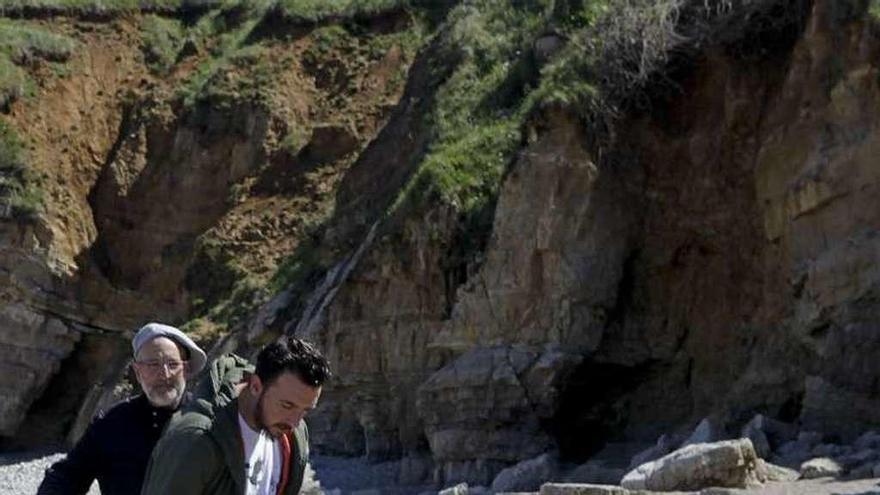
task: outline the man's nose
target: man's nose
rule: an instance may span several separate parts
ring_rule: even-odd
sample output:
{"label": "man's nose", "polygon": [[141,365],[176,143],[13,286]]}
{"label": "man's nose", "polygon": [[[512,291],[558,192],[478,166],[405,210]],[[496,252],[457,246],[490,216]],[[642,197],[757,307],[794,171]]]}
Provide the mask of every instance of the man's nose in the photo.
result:
{"label": "man's nose", "polygon": [[295,412],[290,416],[286,422],[290,426],[292,430],[297,427],[305,415],[305,412]]}
{"label": "man's nose", "polygon": [[166,363],[162,363],[161,366],[160,371],[162,376],[167,379],[171,377],[172,373],[170,368],[170,364]]}

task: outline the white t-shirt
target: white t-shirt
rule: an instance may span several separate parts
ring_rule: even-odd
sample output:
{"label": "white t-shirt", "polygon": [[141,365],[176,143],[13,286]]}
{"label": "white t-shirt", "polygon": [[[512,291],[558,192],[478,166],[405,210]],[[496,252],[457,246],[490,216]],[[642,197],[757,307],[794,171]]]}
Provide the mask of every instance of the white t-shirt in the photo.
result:
{"label": "white t-shirt", "polygon": [[276,495],[281,476],[281,471],[283,460],[280,443],[264,430],[256,431],[251,428],[239,413],[239,425],[244,445],[245,475],[246,495]]}

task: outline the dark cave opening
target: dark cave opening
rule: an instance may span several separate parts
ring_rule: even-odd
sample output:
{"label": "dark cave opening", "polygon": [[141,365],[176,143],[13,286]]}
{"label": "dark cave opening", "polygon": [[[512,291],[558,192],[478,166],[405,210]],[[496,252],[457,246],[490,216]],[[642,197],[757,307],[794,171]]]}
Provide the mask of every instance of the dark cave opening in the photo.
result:
{"label": "dark cave opening", "polygon": [[[70,355],[62,361],[59,371],[52,377],[43,393],[30,407],[25,420],[21,425],[14,437],[5,439],[0,446],[3,450],[13,450],[63,446],[82,406],[83,400],[93,386],[105,380],[108,375],[129,358],[129,342],[115,333],[103,333],[83,334],[82,338]],[[95,363],[104,363],[97,367]]]}
{"label": "dark cave opening", "polygon": [[629,407],[627,396],[642,382],[649,371],[650,364],[631,366],[598,362],[587,360],[572,372],[562,389],[556,413],[545,425],[557,442],[562,459],[571,462],[584,462],[604,447],[606,443],[621,436],[627,424]]}

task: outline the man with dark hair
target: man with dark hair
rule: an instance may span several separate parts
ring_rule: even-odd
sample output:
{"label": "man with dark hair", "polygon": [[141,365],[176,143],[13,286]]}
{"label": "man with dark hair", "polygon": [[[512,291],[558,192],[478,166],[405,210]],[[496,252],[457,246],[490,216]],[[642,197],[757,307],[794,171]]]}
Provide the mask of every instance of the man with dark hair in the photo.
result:
{"label": "man with dark hair", "polygon": [[186,494],[251,495],[294,495],[299,493],[308,459],[308,432],[303,417],[316,407],[323,385],[331,376],[329,363],[311,344],[292,337],[286,337],[263,348],[258,355],[255,369],[239,356],[225,355],[212,364],[210,376],[194,392],[197,398],[169,428],[154,450],[141,493],[147,495]]}
{"label": "man with dark hair", "polygon": [[103,495],[128,495],[140,491],[150,455],[164,428],[185,397],[186,377],[198,373],[205,365],[206,355],[193,341],[177,328],[157,323],[149,323],[139,330],[131,342],[134,358],[132,366],[143,393],[120,403],[98,416],[66,457],[49,468],[38,490],[38,495],[67,495],[86,494],[96,478]]}

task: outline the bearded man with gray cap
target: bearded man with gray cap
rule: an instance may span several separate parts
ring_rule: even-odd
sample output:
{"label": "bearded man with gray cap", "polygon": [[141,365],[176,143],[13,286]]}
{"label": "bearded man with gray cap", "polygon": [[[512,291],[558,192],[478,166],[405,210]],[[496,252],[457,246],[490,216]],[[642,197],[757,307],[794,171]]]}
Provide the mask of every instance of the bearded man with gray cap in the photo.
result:
{"label": "bearded man with gray cap", "polygon": [[117,404],[92,422],[83,436],[66,457],[48,468],[37,495],[86,494],[96,478],[103,495],[139,494],[151,453],[165,426],[184,400],[187,377],[193,376],[204,368],[207,356],[193,341],[177,328],[157,323],[149,323],[141,328],[132,340],[134,359],[132,366],[143,393]]}

